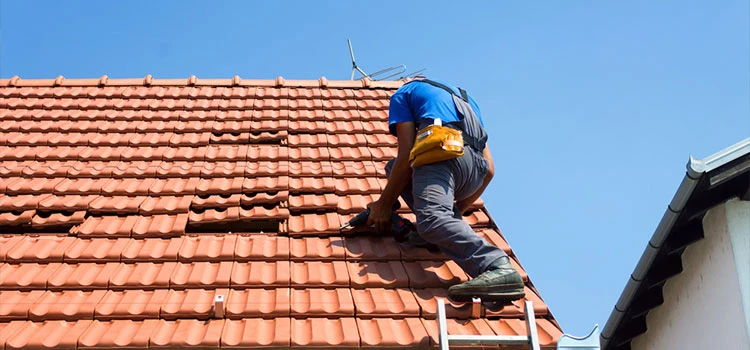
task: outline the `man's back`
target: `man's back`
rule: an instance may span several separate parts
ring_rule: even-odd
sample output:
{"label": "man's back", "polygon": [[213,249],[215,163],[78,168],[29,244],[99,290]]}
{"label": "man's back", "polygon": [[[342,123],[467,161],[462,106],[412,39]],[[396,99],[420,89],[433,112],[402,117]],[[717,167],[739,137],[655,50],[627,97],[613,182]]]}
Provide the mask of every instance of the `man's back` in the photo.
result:
{"label": "man's back", "polygon": [[[440,88],[424,82],[414,81],[404,85],[391,96],[389,115],[389,128],[392,134],[395,134],[394,124],[401,122],[409,121],[418,122],[419,119],[426,119],[430,120],[438,118],[444,123],[457,122],[459,119],[452,96],[446,91]],[[483,123],[479,108],[475,100],[469,95],[469,101],[471,106],[483,126]],[[452,88],[457,95],[459,93],[458,89],[443,81],[435,79],[430,79]]]}

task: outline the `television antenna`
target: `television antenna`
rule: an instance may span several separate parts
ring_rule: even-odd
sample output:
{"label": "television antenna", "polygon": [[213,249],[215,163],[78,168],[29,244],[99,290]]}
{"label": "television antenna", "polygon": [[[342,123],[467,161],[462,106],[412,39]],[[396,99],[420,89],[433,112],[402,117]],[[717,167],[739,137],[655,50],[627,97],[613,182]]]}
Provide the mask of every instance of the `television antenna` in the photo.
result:
{"label": "television antenna", "polygon": [[[396,80],[399,80],[408,77],[414,76],[426,70],[425,68],[418,71],[400,76],[400,74],[406,72],[406,66],[402,64],[401,65],[389,67],[370,74],[365,73],[365,71],[357,65],[355,59],[350,38],[347,38],[352,64],[352,68],[350,80],[354,80],[355,74],[358,71],[362,76],[362,78],[368,78],[375,81],[386,80],[398,76]],[[389,74],[384,77],[380,77],[381,75],[385,75]]]}

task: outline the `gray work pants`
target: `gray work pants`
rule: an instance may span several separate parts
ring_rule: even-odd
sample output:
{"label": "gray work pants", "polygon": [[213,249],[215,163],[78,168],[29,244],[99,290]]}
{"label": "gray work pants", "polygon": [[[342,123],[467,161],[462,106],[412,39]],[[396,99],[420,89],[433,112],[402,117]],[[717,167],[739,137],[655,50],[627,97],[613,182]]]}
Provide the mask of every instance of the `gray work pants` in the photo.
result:
{"label": "gray work pants", "polygon": [[[454,261],[471,277],[475,277],[485,271],[488,266],[497,259],[507,255],[499,248],[491,245],[475,233],[468,223],[454,216],[453,206],[455,200],[462,200],[473,194],[481,185],[488,170],[488,164],[482,155],[467,146],[464,155],[454,159],[412,168],[412,180],[401,195],[405,202],[416,215],[418,233],[425,240],[438,246],[444,254]],[[395,159],[391,159],[385,167],[387,176],[389,176]]]}

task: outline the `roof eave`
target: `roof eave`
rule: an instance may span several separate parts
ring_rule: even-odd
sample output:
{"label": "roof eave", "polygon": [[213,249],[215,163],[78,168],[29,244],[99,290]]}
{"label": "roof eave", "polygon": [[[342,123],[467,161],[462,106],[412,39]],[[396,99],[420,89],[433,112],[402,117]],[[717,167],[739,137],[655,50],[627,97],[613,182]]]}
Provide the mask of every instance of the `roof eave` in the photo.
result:
{"label": "roof eave", "polygon": [[[607,349],[610,341],[622,320],[624,315],[630,307],[634,297],[647,273],[664,244],[667,237],[674,228],[675,223],[692,195],[698,182],[705,176],[715,170],[739,158],[750,154],[750,137],[739,142],[715,154],[703,159],[696,159],[691,156],[686,166],[686,174],[638,262],[603,329],[601,335],[602,349]],[[717,177],[721,174],[711,174]]]}

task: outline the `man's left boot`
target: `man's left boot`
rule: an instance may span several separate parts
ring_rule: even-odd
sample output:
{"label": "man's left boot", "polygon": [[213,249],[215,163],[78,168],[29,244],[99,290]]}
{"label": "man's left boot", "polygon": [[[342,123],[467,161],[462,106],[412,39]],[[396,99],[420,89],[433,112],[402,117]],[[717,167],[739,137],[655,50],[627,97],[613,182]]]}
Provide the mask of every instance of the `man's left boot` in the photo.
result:
{"label": "man's left boot", "polygon": [[484,301],[494,301],[507,303],[524,297],[524,283],[519,273],[514,269],[510,263],[509,257],[505,256],[498,259],[490,265],[487,270],[472,280],[457,285],[451,286],[448,290],[448,296],[451,300],[459,302],[469,302],[474,298],[480,298]]}

